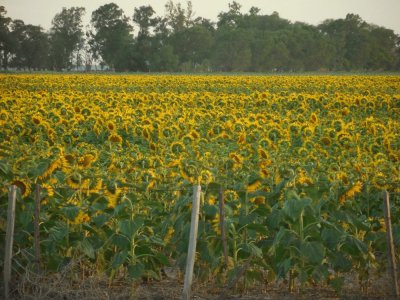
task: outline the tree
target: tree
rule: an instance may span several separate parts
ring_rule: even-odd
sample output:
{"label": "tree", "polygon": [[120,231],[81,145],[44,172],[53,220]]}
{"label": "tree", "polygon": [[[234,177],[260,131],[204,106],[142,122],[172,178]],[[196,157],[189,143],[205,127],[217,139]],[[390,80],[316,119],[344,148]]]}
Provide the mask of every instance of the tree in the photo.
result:
{"label": "tree", "polygon": [[0,65],[5,69],[9,68],[8,67],[8,57],[12,49],[12,45],[9,28],[8,27],[11,21],[11,18],[7,17],[6,16],[7,12],[4,6],[0,6],[0,55],[1,63]]}
{"label": "tree", "polygon": [[52,27],[50,31],[50,41],[52,65],[56,70],[61,70],[64,68],[70,69],[73,64],[73,55],[76,51],[78,56],[83,43],[83,37],[84,35],[82,21],[82,17],[86,10],[82,7],[72,7],[68,9],[65,8],[52,19]]}
{"label": "tree", "polygon": [[208,28],[200,24],[193,26],[189,28],[184,29],[175,33],[171,35],[170,42],[174,49],[178,57],[184,71],[192,71],[199,67],[209,59],[212,49],[214,43],[214,39],[213,34]]}
{"label": "tree", "polygon": [[28,68],[29,70],[34,69],[43,69],[47,67],[48,59],[48,52],[49,48],[48,37],[41,27],[29,24],[24,26],[24,38],[21,43],[21,51],[23,66]]}
{"label": "tree", "polygon": [[172,28],[173,32],[177,32],[186,28],[189,28],[193,23],[193,18],[194,14],[192,5],[191,1],[187,1],[187,9],[182,8],[181,3],[174,4],[172,0],[169,0],[165,6],[166,10],[166,17],[168,25]]}
{"label": "tree", "polygon": [[10,24],[9,41],[10,39],[10,51],[11,57],[10,66],[20,68],[24,67],[23,49],[23,45],[22,44],[25,38],[25,24],[22,20],[16,19],[18,20],[12,20]]}
{"label": "tree", "polygon": [[400,58],[396,52],[397,47],[397,53],[400,49],[396,44],[399,37],[394,34],[393,30],[392,30],[377,26],[370,26],[370,48],[369,59],[367,63],[367,68],[375,70],[388,70],[395,69],[396,64],[400,61],[399,58]]}
{"label": "tree", "polygon": [[229,72],[234,71],[248,71],[251,65],[251,59],[252,55],[250,46],[252,38],[251,33],[247,30],[241,28],[237,29],[227,26],[223,26],[217,29],[213,60],[215,66],[217,70],[225,71]]}
{"label": "tree", "polygon": [[150,71],[173,72],[178,70],[178,66],[179,60],[177,55],[175,54],[171,45],[166,44],[166,45],[161,46],[157,52],[153,54],[152,61],[150,67]]}
{"label": "tree", "polygon": [[91,48],[93,53],[96,57],[100,56],[106,64],[117,71],[121,71],[133,69],[135,68],[135,63],[133,55],[134,51],[133,47],[134,41],[131,33],[133,29],[129,23],[129,19],[124,15],[123,10],[118,7],[115,3],[109,3],[100,7],[92,13],[91,23],[95,31],[91,33]]}
{"label": "tree", "polygon": [[[228,4],[229,8],[229,12],[221,12],[218,16],[218,24],[217,22],[218,27],[228,26],[233,27],[237,27],[239,26],[242,19],[241,6],[240,4],[235,1],[232,1],[234,2]],[[254,13],[254,8],[253,11]]]}
{"label": "tree", "polygon": [[135,8],[134,10],[133,21],[135,23],[139,26],[138,39],[142,38],[151,36],[150,35],[150,30],[151,28],[156,26],[159,20],[158,18],[154,16],[155,12],[153,8],[149,5],[150,6],[140,6],[139,8]]}
{"label": "tree", "polygon": [[154,16],[155,12],[151,6],[143,6],[134,9],[133,21],[138,25],[139,29],[138,35],[136,40],[135,49],[135,58],[137,69],[141,71],[149,71],[151,58],[156,50],[157,41],[151,36],[150,31],[156,27],[160,21],[159,17]]}

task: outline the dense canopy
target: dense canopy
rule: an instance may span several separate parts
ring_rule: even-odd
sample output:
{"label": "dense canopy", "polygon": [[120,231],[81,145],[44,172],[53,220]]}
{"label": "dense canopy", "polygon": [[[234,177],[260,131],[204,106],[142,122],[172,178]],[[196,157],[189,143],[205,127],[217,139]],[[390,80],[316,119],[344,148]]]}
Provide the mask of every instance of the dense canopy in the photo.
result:
{"label": "dense canopy", "polygon": [[115,3],[104,4],[91,13],[91,24],[83,24],[82,17],[85,12],[84,8],[75,7],[65,8],[54,17],[50,31],[46,33],[41,27],[23,23],[23,20],[12,20],[6,16],[6,7],[0,6],[0,52],[2,68],[64,70],[89,70],[94,67],[118,71],[163,72],[207,72],[211,71],[236,72],[248,71],[253,72],[343,71],[400,70],[399,37],[392,30],[365,22],[358,14],[348,14],[344,19],[326,20],[317,26],[299,22],[294,23],[280,17],[277,11],[269,15],[260,15],[260,9],[253,7],[247,12],[242,12],[240,4],[234,1],[229,5],[228,10],[220,13],[216,23],[201,17],[195,18],[190,0],[185,7],[170,0],[165,4],[166,12],[164,16],[157,16],[151,6],[136,7],[131,11],[125,12]]}

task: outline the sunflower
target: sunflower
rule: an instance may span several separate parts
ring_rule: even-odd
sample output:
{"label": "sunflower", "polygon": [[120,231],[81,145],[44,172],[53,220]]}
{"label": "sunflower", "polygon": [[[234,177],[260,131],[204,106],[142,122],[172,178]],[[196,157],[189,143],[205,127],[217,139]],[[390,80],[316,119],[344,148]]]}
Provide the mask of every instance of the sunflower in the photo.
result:
{"label": "sunflower", "polygon": [[149,146],[150,150],[155,151],[156,151],[158,147],[156,146],[158,145],[152,142],[150,142]]}
{"label": "sunflower", "polygon": [[262,184],[261,180],[257,179],[253,180],[255,181],[249,182],[250,183],[246,186],[246,190],[249,194],[250,193],[257,191],[260,188]]}
{"label": "sunflower", "polygon": [[43,121],[42,117],[38,114],[34,114],[36,115],[32,116],[32,122],[36,125],[40,125]]}
{"label": "sunflower", "polygon": [[101,178],[97,178],[97,179],[90,182],[89,191],[89,193],[99,193],[101,191],[102,187],[102,180]]}
{"label": "sunflower", "polygon": [[86,154],[80,158],[79,161],[79,165],[84,168],[86,168],[90,167],[92,163],[96,160],[96,156],[92,154]]}
{"label": "sunflower", "polygon": [[163,239],[164,242],[167,243],[171,240],[172,237],[174,232],[174,228],[171,226],[169,226],[167,231]]}
{"label": "sunflower", "polygon": [[73,174],[74,175],[69,176],[66,180],[67,185],[73,189],[79,189],[81,188],[81,184],[82,180],[77,176]]}
{"label": "sunflower", "polygon": [[70,223],[74,225],[78,225],[80,224],[87,223],[91,220],[90,219],[89,215],[81,210],[79,212],[73,221],[71,222]]}
{"label": "sunflower", "polygon": [[355,195],[361,192],[362,188],[362,182],[358,181],[355,184],[342,195],[341,195],[339,199],[339,203],[342,204],[348,199],[354,198]]}
{"label": "sunflower", "polygon": [[114,133],[110,135],[108,139],[110,142],[117,143],[121,144],[123,139],[122,138],[121,136],[116,133]]}
{"label": "sunflower", "polygon": [[104,193],[104,195],[106,198],[108,202],[108,203],[107,207],[112,209],[116,207],[119,197],[123,190],[121,188],[115,187],[111,188],[107,187]]}
{"label": "sunflower", "polygon": [[332,141],[329,137],[325,136],[321,138],[321,140],[322,144],[326,146],[327,147],[329,147],[332,143]]}
{"label": "sunflower", "polygon": [[116,126],[114,122],[110,121],[109,120],[106,124],[107,128],[110,132],[112,132],[116,130]]}
{"label": "sunflower", "polygon": [[243,164],[243,157],[239,154],[235,152],[233,152],[229,154],[229,157],[233,160],[235,164],[239,165]]}
{"label": "sunflower", "polygon": [[61,167],[61,160],[59,158],[50,163],[49,165],[45,172],[41,175],[39,177],[40,180],[43,180],[50,176],[57,168]]}
{"label": "sunflower", "polygon": [[265,160],[269,159],[269,155],[268,154],[264,149],[260,148],[259,147],[258,152],[260,158]]}
{"label": "sunflower", "polygon": [[239,144],[244,144],[246,141],[246,133],[243,131],[240,135],[237,142]]}
{"label": "sunflower", "polygon": [[178,155],[185,151],[185,145],[181,142],[173,142],[170,146],[170,150],[173,154]]}
{"label": "sunflower", "polygon": [[277,128],[273,128],[269,130],[268,134],[268,138],[271,142],[273,144],[277,142],[278,142],[282,135],[280,130]]}
{"label": "sunflower", "polygon": [[16,179],[10,184],[16,186],[20,189],[21,195],[22,197],[26,197],[30,195],[31,191],[31,187],[30,183],[26,180],[22,179]]}
{"label": "sunflower", "polygon": [[163,137],[166,138],[167,138],[174,134],[173,130],[171,128],[167,127],[166,127],[162,129],[161,132]]}
{"label": "sunflower", "polygon": [[183,178],[189,182],[193,184],[197,182],[201,179],[201,176],[197,177],[196,172],[196,167],[190,164],[186,164],[181,162],[180,167],[180,173]]}
{"label": "sunflower", "polygon": [[317,124],[319,121],[317,114],[314,112],[313,112],[310,117],[310,123],[315,124]]}
{"label": "sunflower", "polygon": [[151,138],[152,126],[147,126],[143,127],[143,128],[141,133],[143,137],[147,140],[149,140]]}
{"label": "sunflower", "polygon": [[182,139],[183,144],[188,145],[192,144],[190,143],[193,142],[193,137],[189,134],[190,135],[185,135]]}
{"label": "sunflower", "polygon": [[42,190],[43,188],[46,192],[48,197],[50,197],[54,196],[54,191],[53,187],[49,184],[43,183],[45,184],[41,184]]}
{"label": "sunflower", "polygon": [[214,195],[210,195],[208,198],[207,203],[210,205],[215,205],[217,203],[217,199]]}
{"label": "sunflower", "polygon": [[387,177],[381,172],[376,172],[371,180],[374,187],[380,190],[386,190],[390,188],[390,186],[386,183],[387,179]]}
{"label": "sunflower", "polygon": [[236,191],[232,190],[225,190],[224,193],[224,197],[225,201],[229,202],[231,201],[235,201],[239,200],[239,197]]}
{"label": "sunflower", "polygon": [[266,200],[264,196],[256,196],[258,197],[254,197],[249,199],[251,203],[253,203],[257,205],[262,205],[266,203]]}
{"label": "sunflower", "polygon": [[200,175],[201,179],[201,183],[206,184],[206,185],[211,183],[213,180],[213,175],[210,171],[206,170],[202,170],[204,171],[201,171]]}
{"label": "sunflower", "polygon": [[199,132],[195,131],[197,130],[192,130],[189,134],[192,138],[197,140],[198,138],[199,140],[200,136]]}
{"label": "sunflower", "polygon": [[301,170],[299,173],[297,180],[297,184],[298,183],[302,185],[307,185],[305,186],[311,185],[313,184],[313,180],[308,176],[305,170]]}

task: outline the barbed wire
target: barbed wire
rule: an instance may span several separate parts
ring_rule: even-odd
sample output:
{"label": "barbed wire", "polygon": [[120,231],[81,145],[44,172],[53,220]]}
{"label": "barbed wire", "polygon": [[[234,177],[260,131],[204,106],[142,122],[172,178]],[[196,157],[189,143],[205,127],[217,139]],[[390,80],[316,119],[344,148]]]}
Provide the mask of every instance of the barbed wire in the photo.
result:
{"label": "barbed wire", "polygon": [[[39,185],[41,189],[46,190],[60,191],[61,190],[80,192],[84,194],[112,194],[133,193],[131,192],[148,194],[155,193],[165,193],[188,192],[192,192],[194,187],[195,187],[199,184],[193,183],[187,183],[180,187],[162,187],[162,184],[157,184],[153,187],[149,186],[149,183],[140,186],[112,185],[105,187],[99,188],[83,186],[74,187],[69,185],[51,186],[50,187]],[[202,190],[211,193],[218,193],[222,191],[231,191],[239,193],[257,194],[255,193],[263,192],[267,195],[276,192],[277,189],[281,190],[292,187],[296,189],[300,192],[307,192],[307,189],[316,188],[323,190],[337,190],[342,189],[344,192],[355,185],[346,185],[319,183],[307,184],[293,183],[287,182],[283,185],[279,187],[279,184],[269,185],[262,184],[256,188],[240,188],[237,186],[215,183],[209,185],[205,184],[200,184]],[[400,191],[393,191],[393,189],[400,188],[400,182],[386,182],[379,184],[385,188],[374,192],[374,194],[383,192],[386,190],[389,194],[396,195],[400,194]],[[372,187],[376,188],[376,184],[372,183],[363,183],[359,195],[370,191],[367,190]]]}

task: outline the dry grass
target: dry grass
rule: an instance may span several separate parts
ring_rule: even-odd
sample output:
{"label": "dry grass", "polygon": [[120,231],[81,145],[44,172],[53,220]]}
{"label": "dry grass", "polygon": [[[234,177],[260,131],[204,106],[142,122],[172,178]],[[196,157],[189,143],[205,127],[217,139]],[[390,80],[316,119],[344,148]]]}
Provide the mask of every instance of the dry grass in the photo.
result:
{"label": "dry grass", "polygon": [[[174,279],[166,277],[160,281],[132,281],[122,272],[117,275],[111,283],[105,274],[100,274],[77,258],[60,271],[56,273],[39,274],[26,268],[24,273],[11,283],[11,299],[36,299],[40,300],[55,299],[65,300],[78,299],[106,300],[111,299],[130,299],[145,300],[180,299],[183,285],[182,276]],[[229,299],[251,300],[268,299],[384,299],[389,289],[387,276],[375,276],[370,280],[368,286],[361,287],[355,275],[349,275],[346,279],[345,286],[340,297],[328,286],[320,284],[308,287],[301,293],[298,289],[289,294],[286,282],[280,281],[266,285],[258,284],[244,289],[241,280],[234,289],[225,290],[213,283],[203,283],[195,282],[193,286],[193,299],[204,300]]]}

